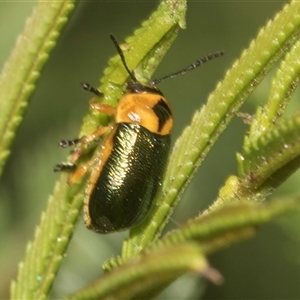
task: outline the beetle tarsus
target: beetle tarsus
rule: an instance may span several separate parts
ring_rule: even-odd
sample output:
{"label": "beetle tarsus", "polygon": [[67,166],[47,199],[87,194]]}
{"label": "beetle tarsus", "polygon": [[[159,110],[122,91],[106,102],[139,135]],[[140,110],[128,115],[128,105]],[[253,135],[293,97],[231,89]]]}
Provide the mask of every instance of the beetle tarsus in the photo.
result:
{"label": "beetle tarsus", "polygon": [[60,147],[65,148],[76,145],[80,140],[78,137],[77,139],[69,140],[62,140],[58,142],[60,143],[58,143]]}
{"label": "beetle tarsus", "polygon": [[74,171],[76,169],[76,165],[71,163],[60,163],[62,164],[58,164],[53,168],[54,172],[69,171]]}
{"label": "beetle tarsus", "polygon": [[84,90],[92,93],[96,95],[97,96],[101,96],[103,95],[99,90],[95,88],[91,85],[89,83],[83,82],[82,81],[81,85]]}

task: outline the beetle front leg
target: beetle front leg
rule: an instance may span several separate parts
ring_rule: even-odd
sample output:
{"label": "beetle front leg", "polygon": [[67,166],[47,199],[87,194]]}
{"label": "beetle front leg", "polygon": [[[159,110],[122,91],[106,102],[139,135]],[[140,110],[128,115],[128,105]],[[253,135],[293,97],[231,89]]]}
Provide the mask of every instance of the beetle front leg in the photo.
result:
{"label": "beetle front leg", "polygon": [[113,107],[107,104],[101,103],[95,103],[91,102],[88,104],[92,107],[91,108],[97,111],[105,114],[114,115],[116,114],[116,108]]}
{"label": "beetle front leg", "polygon": [[92,93],[95,95],[101,97],[99,96],[103,96],[103,93],[102,93],[97,89],[93,87],[93,86],[86,82],[82,82],[81,85],[84,90]]}

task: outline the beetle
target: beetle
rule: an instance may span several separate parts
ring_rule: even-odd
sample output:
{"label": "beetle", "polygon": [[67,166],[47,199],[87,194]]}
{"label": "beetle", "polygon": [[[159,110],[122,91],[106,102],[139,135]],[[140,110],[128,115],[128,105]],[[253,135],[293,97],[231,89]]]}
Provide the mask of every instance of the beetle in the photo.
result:
{"label": "beetle", "polygon": [[[200,59],[182,70],[152,81],[148,84],[143,84],[137,80],[134,74],[127,66],[124,55],[119,44],[113,35],[110,35],[120,57],[124,67],[128,73],[131,80],[126,85],[126,90],[115,108],[106,104],[90,102],[90,106],[97,111],[114,116],[114,125],[101,127],[90,135],[73,140],[63,140],[58,144],[62,147],[76,145],[72,158],[72,162],[55,165],[54,171],[70,171],[69,183],[74,184],[84,175],[88,172],[88,181],[85,189],[84,202],[84,220],[86,227],[99,233],[108,233],[130,229],[140,224],[147,216],[151,208],[155,196],[161,184],[166,166],[170,150],[173,125],[173,115],[171,107],[164,95],[155,85],[165,79],[179,75],[191,70],[216,57],[223,55],[223,51],[216,52]],[[86,148],[101,137],[100,145],[96,149],[95,155],[85,163],[79,165],[78,161]],[[93,93],[99,97],[102,93],[87,83],[82,83],[84,89]]]}

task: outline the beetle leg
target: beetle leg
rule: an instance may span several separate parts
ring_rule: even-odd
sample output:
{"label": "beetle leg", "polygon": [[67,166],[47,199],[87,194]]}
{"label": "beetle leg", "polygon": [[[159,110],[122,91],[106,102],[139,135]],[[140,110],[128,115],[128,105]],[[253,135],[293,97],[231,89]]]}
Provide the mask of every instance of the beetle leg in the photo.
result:
{"label": "beetle leg", "polygon": [[[116,110],[115,108],[109,105],[105,104],[98,104],[91,102],[90,101],[90,106],[94,109],[105,114],[115,114]],[[97,96],[103,96],[103,93],[102,93],[97,89],[88,83],[84,82],[81,83],[81,84],[84,90],[92,93],[96,95]]]}
{"label": "beetle leg", "polygon": [[116,111],[116,108],[113,107],[107,104],[101,103],[96,103],[90,102],[89,104],[91,108],[102,113],[111,115],[115,115]]}
{"label": "beetle leg", "polygon": [[54,172],[66,171],[71,172],[68,179],[68,184],[73,184],[83,177],[89,169],[90,167],[94,162],[93,160],[90,160],[76,168],[76,165],[72,163],[65,163],[57,164],[54,168]]}
{"label": "beetle leg", "polygon": [[[68,182],[70,184],[72,184],[78,181],[90,168],[95,162],[95,158],[91,159],[85,163],[81,164],[70,176]],[[80,140],[84,145],[90,145],[92,141],[106,133],[111,128],[110,126],[106,126],[98,129],[91,134],[87,136],[82,137]],[[76,148],[72,157],[72,161],[75,162],[78,160],[81,155],[81,149],[76,150]]]}
{"label": "beetle leg", "polygon": [[75,164],[71,163],[66,162],[68,163],[64,163],[58,164],[53,168],[54,172],[69,171],[71,172],[75,170],[76,168]]}
{"label": "beetle leg", "polygon": [[88,83],[84,82],[81,83],[83,89],[86,91],[90,92],[96,95],[97,96],[103,96],[103,93],[102,93],[97,89],[92,86]]}
{"label": "beetle leg", "polygon": [[73,184],[78,181],[78,180],[84,176],[89,169],[93,162],[93,160],[90,160],[85,163],[80,165],[72,174],[70,174],[68,181],[69,184]]}
{"label": "beetle leg", "polygon": [[106,133],[111,127],[110,126],[106,126],[98,129],[91,134],[81,137],[78,143],[78,147],[75,148],[74,151],[72,158],[72,162],[76,162],[81,155],[83,153],[87,151],[87,149],[90,149],[93,141],[97,142],[96,141],[96,139]]}
{"label": "beetle leg", "polygon": [[[90,166],[93,162],[93,159],[77,167],[75,163],[76,163],[83,153],[85,153],[94,146],[91,144],[98,142],[96,139],[106,133],[112,126],[106,126],[98,129],[89,135],[78,138],[71,140],[63,140],[59,141],[59,146],[64,148],[76,145],[72,157],[72,163],[65,163],[57,164],[54,168],[55,172],[63,171],[67,171],[72,172],[68,181],[70,184],[74,183],[82,177],[86,173]],[[113,115],[116,113],[116,109],[108,104],[100,103],[94,103],[90,100],[90,107],[95,110],[105,114]],[[98,96],[103,96],[103,94],[91,85],[87,83],[83,82],[81,84],[84,90],[88,91]]]}
{"label": "beetle leg", "polygon": [[[82,144],[89,144],[97,138],[101,136],[110,129],[110,126],[106,126],[98,129],[92,133],[86,136],[84,136],[79,139],[79,143]],[[76,152],[76,149],[75,150]]]}
{"label": "beetle leg", "polygon": [[77,144],[80,142],[80,139],[78,138],[71,140],[60,140],[58,143],[59,146],[63,148],[65,148],[76,145]]}

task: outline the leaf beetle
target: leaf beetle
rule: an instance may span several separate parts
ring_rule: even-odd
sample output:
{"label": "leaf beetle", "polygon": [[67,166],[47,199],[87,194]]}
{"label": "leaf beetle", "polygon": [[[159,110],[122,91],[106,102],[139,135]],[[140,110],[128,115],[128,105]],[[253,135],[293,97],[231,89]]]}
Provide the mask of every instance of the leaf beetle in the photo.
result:
{"label": "leaf beetle", "polygon": [[[62,163],[55,166],[54,171],[70,171],[69,183],[74,184],[88,172],[88,180],[84,194],[84,220],[86,227],[99,233],[109,233],[129,229],[138,225],[147,217],[156,194],[161,184],[169,155],[173,125],[173,116],[171,107],[164,95],[155,85],[165,79],[177,76],[193,69],[212,59],[223,55],[223,51],[216,52],[200,59],[181,70],[146,84],[139,83],[134,74],[127,66],[124,55],[119,44],[113,35],[110,35],[124,66],[131,80],[126,85],[126,91],[120,99],[116,107],[101,103],[94,103],[90,102],[90,106],[97,111],[114,116],[115,123],[111,126],[101,127],[91,134],[74,140],[63,140],[58,144],[62,147],[76,145],[71,163]],[[86,149],[94,142],[98,141],[101,137],[100,145],[96,147],[96,152],[91,159],[81,165],[78,161],[83,153],[82,149]],[[100,96],[101,92],[86,83],[81,84],[84,89]]]}

